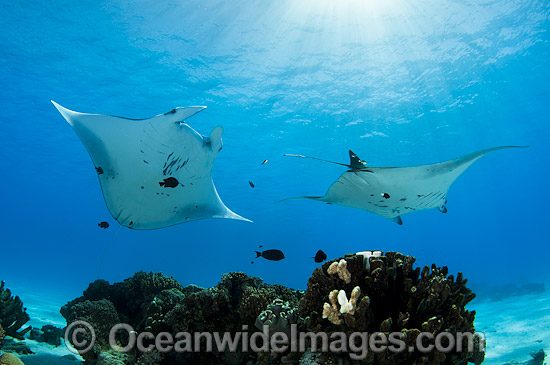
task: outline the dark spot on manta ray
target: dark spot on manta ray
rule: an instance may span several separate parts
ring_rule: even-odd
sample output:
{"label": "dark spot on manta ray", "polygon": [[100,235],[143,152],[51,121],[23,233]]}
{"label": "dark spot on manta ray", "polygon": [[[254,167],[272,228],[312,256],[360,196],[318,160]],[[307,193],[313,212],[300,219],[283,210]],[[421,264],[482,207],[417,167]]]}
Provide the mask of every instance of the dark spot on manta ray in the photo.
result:
{"label": "dark spot on manta ray", "polygon": [[249,181],[248,182],[250,186],[250,187],[254,188],[255,186],[253,182]]}
{"label": "dark spot on manta ray", "polygon": [[176,109],[173,109],[169,111],[165,113],[163,114],[165,115],[174,114],[176,113]]}
{"label": "dark spot on manta ray", "polygon": [[163,180],[163,182],[159,182],[159,184],[161,187],[170,188],[174,188],[178,186],[179,185],[179,181],[176,178],[172,177],[168,177]]}
{"label": "dark spot on manta ray", "polygon": [[144,163],[149,164],[146,160],[143,160]]}
{"label": "dark spot on manta ray", "polygon": [[416,196],[418,197],[422,197],[424,195],[421,194],[419,195]]}
{"label": "dark spot on manta ray", "polygon": [[144,186],[141,186],[141,189],[144,189]]}
{"label": "dark spot on manta ray", "polygon": [[401,198],[400,201],[405,201],[408,199],[404,198]]}
{"label": "dark spot on manta ray", "polygon": [[382,196],[386,199],[390,198],[390,195],[388,193],[384,193],[380,195]]}
{"label": "dark spot on manta ray", "polygon": [[374,194],[370,194],[370,196],[374,196]]}
{"label": "dark spot on manta ray", "polygon": [[133,225],[133,221],[131,221],[130,220],[129,225]]}
{"label": "dark spot on manta ray", "polygon": [[100,175],[104,173],[103,169],[101,168],[103,167],[97,167],[95,168],[98,175]]}

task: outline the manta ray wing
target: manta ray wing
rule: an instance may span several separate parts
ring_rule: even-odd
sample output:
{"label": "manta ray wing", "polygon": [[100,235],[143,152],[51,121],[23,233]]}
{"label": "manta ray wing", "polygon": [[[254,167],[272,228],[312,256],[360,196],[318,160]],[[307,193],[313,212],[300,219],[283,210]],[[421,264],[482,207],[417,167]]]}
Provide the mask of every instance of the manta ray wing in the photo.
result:
{"label": "manta ray wing", "polygon": [[[412,212],[427,209],[438,208],[443,212],[447,212],[445,207],[447,191],[456,178],[478,159],[491,151],[520,146],[500,146],[468,154],[452,160],[426,165],[407,167],[362,167],[344,172],[329,188],[324,197],[303,196],[295,199],[310,199],[364,210],[392,220],[398,224],[402,224],[401,215]],[[351,167],[354,161],[352,157]],[[357,155],[353,154],[357,160]]]}
{"label": "manta ray wing", "polygon": [[248,220],[234,213],[225,206],[219,197],[212,180],[211,173],[215,157],[222,147],[222,127],[215,127],[209,137],[203,137],[188,125],[184,121],[206,107],[177,108],[167,113],[148,119],[133,119],[97,114],[78,113],[67,109],[52,101],[58,110],[72,127],[86,148],[96,168],[106,205],[111,214],[121,225],[134,229],[156,229],[200,219],[221,218]]}

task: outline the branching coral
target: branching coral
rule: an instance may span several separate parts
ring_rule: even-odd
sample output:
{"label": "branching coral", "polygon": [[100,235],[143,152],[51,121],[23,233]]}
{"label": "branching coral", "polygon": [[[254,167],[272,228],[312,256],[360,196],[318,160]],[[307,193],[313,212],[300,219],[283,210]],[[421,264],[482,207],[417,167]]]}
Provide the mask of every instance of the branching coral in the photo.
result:
{"label": "branching coral", "polygon": [[[361,293],[360,287],[356,286],[352,291],[349,302],[344,290],[334,290],[330,292],[329,297],[330,304],[325,302],[323,306],[322,318],[326,318],[332,323],[338,325],[342,324],[342,318],[341,314],[348,314],[353,315],[356,309],[357,301]],[[340,305],[340,309],[339,311],[336,302],[337,300]]]}
{"label": "branching coral", "polygon": [[[384,256],[375,257],[368,255],[369,265],[367,270],[364,255],[349,255],[344,258],[352,279],[349,283],[342,285],[341,279],[335,276],[335,265],[340,259],[327,263],[315,270],[308,283],[308,288],[299,305],[299,315],[305,319],[308,331],[330,333],[343,331],[349,335],[353,332],[401,332],[405,338],[406,346],[414,345],[414,341],[421,331],[431,332],[435,336],[440,333],[475,332],[473,324],[475,312],[467,311],[464,306],[476,296],[466,286],[466,282],[460,272],[456,277],[449,275],[446,267],[428,266],[421,268],[414,268],[415,257],[406,256],[396,252],[386,252]],[[436,351],[427,355],[416,351],[398,353],[384,352],[375,354],[376,363],[385,364],[397,363],[404,364],[426,363],[435,364],[465,364],[469,361],[479,365],[483,360],[483,352],[476,345],[480,339],[474,336],[474,352],[452,352],[443,354]],[[346,304],[346,294],[356,287],[369,296],[357,294],[353,316],[347,308],[351,305],[354,294]],[[344,292],[334,290],[340,287]],[[325,303],[328,295],[329,303]]]}
{"label": "branching coral", "polygon": [[347,261],[344,259],[342,259],[338,262],[334,262],[328,267],[327,272],[330,275],[338,274],[338,277],[343,280],[346,284],[349,284],[351,280],[351,273],[348,271],[347,266]]}
{"label": "branching coral", "polygon": [[2,280],[0,283],[0,323],[6,335],[17,339],[22,340],[24,335],[31,330],[31,326],[21,330],[20,329],[29,319],[29,315],[27,314],[22,302],[18,296],[12,296],[11,291],[3,286],[6,284]]}

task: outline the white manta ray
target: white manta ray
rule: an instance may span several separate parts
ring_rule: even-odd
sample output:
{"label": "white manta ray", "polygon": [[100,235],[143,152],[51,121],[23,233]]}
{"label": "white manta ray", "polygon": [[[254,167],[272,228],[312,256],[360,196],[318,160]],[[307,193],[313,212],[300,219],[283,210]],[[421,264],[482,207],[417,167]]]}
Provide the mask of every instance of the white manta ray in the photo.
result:
{"label": "white manta ray", "polygon": [[200,219],[215,218],[225,218],[249,221],[228,209],[220,199],[212,180],[211,173],[215,157],[222,147],[222,126],[214,128],[209,137],[202,136],[185,123],[187,119],[206,107],[177,108],[164,114],[148,119],[133,119],[97,114],[78,113],[67,109],[52,101],[54,105],[74,130],[88,151],[97,171],[105,202],[111,214],[121,225],[134,229],[156,229]]}
{"label": "white manta ray", "polygon": [[286,154],[285,156],[308,158],[338,164],[349,168],[330,187],[324,196],[320,197],[308,196],[284,199],[310,199],[365,210],[389,219],[401,225],[402,223],[401,215],[412,212],[426,209],[437,208],[443,213],[447,213],[446,202],[447,191],[456,178],[478,159],[489,152],[505,148],[519,147],[521,146],[500,146],[468,154],[452,160],[432,164],[408,167],[369,167],[350,150],[350,165],[300,155]]}

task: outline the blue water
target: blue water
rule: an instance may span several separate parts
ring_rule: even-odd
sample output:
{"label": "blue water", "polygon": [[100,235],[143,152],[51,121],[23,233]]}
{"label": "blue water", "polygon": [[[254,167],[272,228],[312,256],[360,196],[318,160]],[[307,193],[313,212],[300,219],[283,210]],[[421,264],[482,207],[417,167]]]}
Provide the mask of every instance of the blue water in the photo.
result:
{"label": "blue water", "polygon": [[[549,2],[516,0],[464,2],[444,0],[404,1],[188,1],[84,1],[54,0],[42,3],[19,0],[0,3],[0,118],[1,278],[13,285],[75,297],[95,279],[105,251],[100,277],[117,282],[140,270],[170,274],[184,284],[215,285],[224,272],[242,271],[270,282],[303,289],[316,265],[310,258],[320,248],[331,258],[367,249],[395,250],[417,257],[419,264],[448,265],[452,274],[462,270],[473,286],[550,282],[548,245],[550,72],[550,7]],[[115,237],[116,223],[106,209],[93,165],[80,140],[50,103],[52,99],[73,110],[145,119],[178,106],[205,105],[209,108],[187,121],[194,129],[207,136],[215,125],[224,125],[224,147],[217,158],[212,175],[221,198],[231,210],[255,221],[204,220],[153,231],[133,231],[122,227]],[[298,153],[347,163],[349,148],[373,166],[403,166],[437,162],[488,147],[511,144],[531,146],[527,149],[495,151],[476,162],[450,189],[446,216],[434,209],[405,215],[403,227],[365,211],[308,201],[276,202],[296,195],[322,195],[343,170],[339,166],[281,156],[286,153]],[[285,251],[285,261],[250,261],[259,245]],[[98,229],[97,223],[106,219],[112,226],[106,230]]]}

